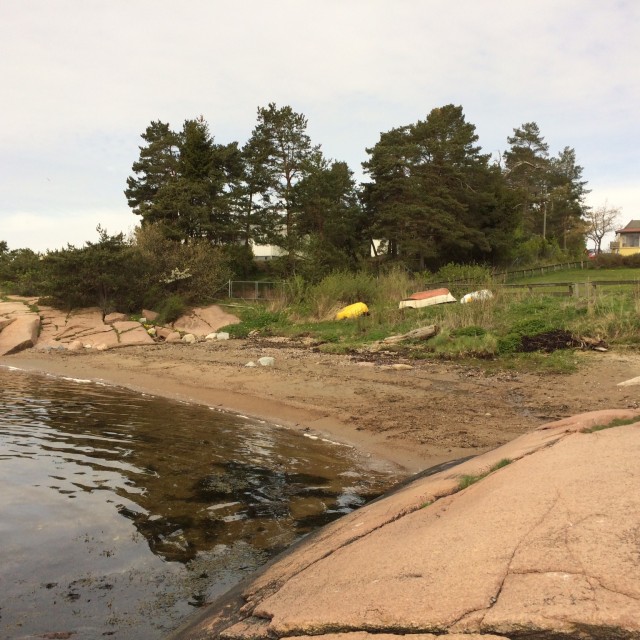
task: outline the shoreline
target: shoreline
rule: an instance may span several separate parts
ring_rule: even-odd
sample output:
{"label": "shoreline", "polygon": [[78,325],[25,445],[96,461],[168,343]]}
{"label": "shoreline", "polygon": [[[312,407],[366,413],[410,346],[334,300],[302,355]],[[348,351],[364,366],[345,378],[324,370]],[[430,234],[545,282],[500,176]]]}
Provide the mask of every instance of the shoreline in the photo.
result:
{"label": "shoreline", "polygon": [[[175,380],[160,382],[153,374],[137,373],[135,383],[126,381],[123,374],[104,362],[100,364],[62,360],[50,355],[23,352],[13,356],[0,358],[0,368],[11,369],[34,375],[50,375],[71,380],[84,381],[127,389],[133,392],[211,408],[235,415],[265,421],[275,426],[292,429],[307,437],[316,438],[351,448],[362,463],[371,468],[388,471],[402,478],[411,476],[424,470],[422,463],[403,452],[399,455],[379,444],[370,434],[353,431],[338,420],[325,416],[319,416],[317,411],[293,406],[282,401],[251,397],[241,393],[185,383]],[[436,455],[434,465],[451,461]]]}
{"label": "shoreline", "polygon": [[[558,375],[505,371],[488,372],[472,365],[422,360],[414,361],[389,353],[370,356],[324,354],[282,339],[262,337],[255,339],[123,347],[101,351],[92,348],[77,352],[30,349],[13,355],[0,357],[0,365],[31,372],[87,379],[179,401],[194,403],[262,420],[350,446],[367,464],[390,467],[401,478],[445,462],[482,454],[508,442],[546,422],[597,409],[639,407],[633,388],[616,384],[640,374],[640,354],[576,352],[577,372]],[[246,367],[247,363],[268,355],[275,359],[274,367]]]}

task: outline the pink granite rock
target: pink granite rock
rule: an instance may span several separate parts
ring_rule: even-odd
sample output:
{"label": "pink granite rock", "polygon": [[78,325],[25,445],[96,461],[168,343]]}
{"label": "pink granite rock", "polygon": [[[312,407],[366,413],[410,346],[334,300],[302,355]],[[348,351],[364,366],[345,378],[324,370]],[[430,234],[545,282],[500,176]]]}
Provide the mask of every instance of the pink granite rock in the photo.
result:
{"label": "pink granite rock", "polygon": [[205,336],[214,331],[216,331],[220,328],[232,324],[236,324],[241,321],[238,317],[226,312],[216,304],[205,308],[195,308],[189,313],[181,317],[172,324],[175,329],[201,337]]}
{"label": "pink granite rock", "polygon": [[[392,494],[332,523],[266,568],[234,598],[230,597],[173,636],[183,639],[315,638],[354,640],[406,637],[471,638],[558,637],[567,638],[640,638],[640,564],[637,559],[640,504],[640,417],[637,411],[595,412],[545,425],[500,448],[435,475],[419,479]],[[614,418],[639,419],[635,424],[589,432],[592,427],[607,425]],[[460,479],[471,478],[471,485],[460,490]]]}
{"label": "pink granite rock", "polygon": [[16,316],[12,322],[3,328],[0,334],[0,355],[9,355],[34,346],[37,340],[40,323],[40,317],[34,314],[27,314],[29,315]]}
{"label": "pink granite rock", "polygon": [[116,322],[122,322],[127,320],[128,316],[123,313],[118,313],[114,312],[109,314],[104,317],[104,324],[112,325]]}

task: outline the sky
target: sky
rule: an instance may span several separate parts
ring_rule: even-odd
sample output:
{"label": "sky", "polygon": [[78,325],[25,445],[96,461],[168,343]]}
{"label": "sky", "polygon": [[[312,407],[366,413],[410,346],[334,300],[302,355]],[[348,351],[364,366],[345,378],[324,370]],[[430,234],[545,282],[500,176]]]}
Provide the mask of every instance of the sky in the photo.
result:
{"label": "sky", "polygon": [[361,164],[382,132],[425,119],[430,110],[447,104],[462,105],[466,120],[474,125],[483,151],[497,157],[508,148],[507,138],[523,123],[536,121],[552,155],[572,146],[589,187],[588,205],[620,207],[619,227],[640,216],[640,2],[630,0],[246,0],[4,0],[0,1],[0,237],[11,249],[28,248],[42,252],[98,240],[98,224],[110,233],[131,233],[140,220],[128,207],[123,191],[143,141],[140,137],[152,120],[160,120],[180,131],[184,120],[204,116],[217,143],[246,142],[256,123],[257,107],[288,105],[308,118],[308,133],[328,158],[347,162],[358,180],[364,180]]}

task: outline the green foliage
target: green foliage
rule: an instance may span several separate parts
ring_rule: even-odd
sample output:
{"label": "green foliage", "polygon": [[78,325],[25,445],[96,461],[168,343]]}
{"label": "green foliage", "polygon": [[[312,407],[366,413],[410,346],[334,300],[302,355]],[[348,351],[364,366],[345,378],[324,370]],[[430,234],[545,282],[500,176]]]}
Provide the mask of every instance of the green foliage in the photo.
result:
{"label": "green foliage", "polygon": [[[597,269],[614,269],[629,268],[640,269],[640,253],[629,255],[612,254],[604,253],[599,253],[594,259],[589,261],[592,268]],[[638,272],[637,277],[640,278],[640,272]]]}
{"label": "green foliage", "polygon": [[271,311],[261,305],[255,305],[233,310],[238,314],[241,319],[241,323],[225,326],[221,330],[229,333],[231,337],[240,338],[244,338],[254,331],[258,331],[263,334],[270,334],[275,327],[282,329],[282,325],[289,325],[287,317],[283,312]]}
{"label": "green foliage", "polygon": [[212,302],[220,288],[231,276],[227,260],[220,249],[203,240],[182,244],[169,241],[156,225],[148,225],[138,230],[133,240],[125,240],[122,234],[111,236],[98,226],[99,242],[86,242],[84,247],[79,248],[69,245],[66,249],[50,252],[39,260],[40,278],[37,294],[44,296],[50,304],[65,309],[98,306],[106,313],[116,310],[126,312],[139,311],[142,307],[153,308],[160,307],[171,296],[177,296],[187,304]]}
{"label": "green foliage", "polygon": [[455,329],[450,333],[451,337],[461,337],[465,336],[474,337],[485,336],[487,332],[485,328],[478,326],[471,325]]}
{"label": "green foliage", "polygon": [[507,243],[506,238],[515,224],[503,189],[504,183],[497,168],[489,165],[489,156],[481,153],[474,125],[466,122],[460,106],[448,105],[431,111],[425,120],[383,133],[375,146],[367,150],[371,158],[363,164],[372,181],[364,185],[363,200],[372,217],[374,237],[385,239],[390,257],[408,259],[416,269],[437,268],[453,259],[458,262],[498,260]]}
{"label": "green foliage", "polygon": [[6,292],[24,296],[30,296],[39,295],[42,289],[43,274],[41,261],[42,255],[27,249],[21,249],[9,251],[7,247],[6,251],[0,251],[0,287]]}
{"label": "green foliage", "polygon": [[306,298],[311,313],[318,318],[324,318],[328,315],[333,315],[337,308],[357,302],[363,302],[368,305],[372,304],[377,300],[379,289],[375,277],[368,273],[364,272],[351,273],[343,271],[338,271],[327,276],[318,283],[309,287],[307,291]]}
{"label": "green foliage", "polygon": [[597,425],[583,429],[581,433],[592,433],[608,429],[631,424],[635,424],[640,422],[640,415],[630,418],[625,419],[621,418],[617,418],[606,424]]}
{"label": "green foliage", "polygon": [[43,259],[43,268],[45,279],[42,292],[52,305],[65,309],[82,307],[99,306],[105,314],[118,308],[130,310],[125,300],[135,282],[135,266],[129,263],[129,246],[125,241],[122,233],[110,237],[105,230],[98,226],[99,241],[97,243],[87,242],[84,248],[77,248],[70,245],[65,249],[48,253]]}
{"label": "green foliage", "polygon": [[510,464],[513,460],[506,458],[504,458],[494,465],[486,472],[476,475],[462,475],[459,479],[459,483],[458,485],[460,491],[485,478],[490,474]]}
{"label": "green foliage", "polygon": [[514,262],[521,268],[529,265],[562,263],[570,260],[571,256],[561,250],[557,243],[553,240],[545,239],[541,236],[527,234],[523,237],[518,235],[514,239],[513,254]]}
{"label": "green foliage", "polygon": [[479,286],[492,282],[492,276],[491,269],[486,266],[473,264],[462,264],[448,263],[437,270],[429,279],[433,282],[443,282],[450,283],[463,282],[470,286]]}
{"label": "green foliage", "polygon": [[[228,257],[223,250],[202,239],[194,240],[188,243],[176,243],[166,238],[158,225],[146,225],[136,230],[133,246],[133,253],[139,262],[146,266],[143,279],[145,290],[148,294],[145,298],[146,306],[154,306],[161,303],[165,297],[174,294],[179,295],[187,305],[212,303],[223,286],[232,276]],[[188,274],[188,278],[175,277],[175,274]]]}
{"label": "green foliage", "polygon": [[176,321],[180,316],[184,314],[187,309],[185,302],[181,296],[174,294],[165,299],[156,307],[158,315],[156,323],[161,325],[165,325]]}

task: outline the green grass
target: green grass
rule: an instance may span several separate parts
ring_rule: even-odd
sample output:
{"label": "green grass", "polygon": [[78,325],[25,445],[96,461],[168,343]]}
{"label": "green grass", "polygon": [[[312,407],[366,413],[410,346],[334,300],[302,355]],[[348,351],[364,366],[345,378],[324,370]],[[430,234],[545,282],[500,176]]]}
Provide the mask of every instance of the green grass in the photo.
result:
{"label": "green grass", "polygon": [[483,479],[492,473],[510,464],[513,460],[505,458],[495,464],[486,472],[476,475],[462,475],[459,480],[458,489],[462,490]]}
{"label": "green grass", "polygon": [[[604,342],[611,347],[637,347],[640,343],[640,285],[627,287],[618,292],[602,287],[584,297],[560,297],[546,294],[546,289],[536,289],[532,294],[526,289],[502,289],[499,284],[490,287],[495,295],[493,299],[464,305],[455,303],[417,309],[398,309],[398,301],[410,292],[427,288],[422,280],[412,281],[405,272],[393,272],[377,279],[361,275],[350,282],[350,274],[336,274],[312,287],[298,281],[293,299],[268,305],[254,304],[234,309],[243,322],[224,328],[234,337],[245,337],[253,332],[269,335],[312,338],[318,342],[320,351],[340,354],[353,353],[392,335],[404,334],[414,329],[435,323],[440,333],[431,339],[407,341],[380,347],[413,359],[442,359],[473,362],[489,369],[495,367],[561,373],[575,371],[577,361],[573,349],[564,349],[547,353],[522,353],[522,338],[559,331]],[[595,270],[552,272],[537,280],[568,280],[568,274],[595,274],[604,279],[620,278],[627,274],[640,274],[640,269],[599,269]],[[367,316],[337,321],[334,313],[341,307],[356,301],[366,302],[371,313]]]}
{"label": "green grass", "polygon": [[640,281],[640,268],[615,268],[605,269],[587,268],[585,269],[569,269],[558,271],[551,271],[543,274],[508,280],[509,284],[533,284],[538,283],[577,282],[615,281],[619,280]]}
{"label": "green grass", "polygon": [[615,419],[610,422],[606,424],[600,425],[596,425],[592,427],[586,428],[581,433],[591,433],[626,425],[633,424],[640,422],[640,416],[635,417],[627,419]]}

